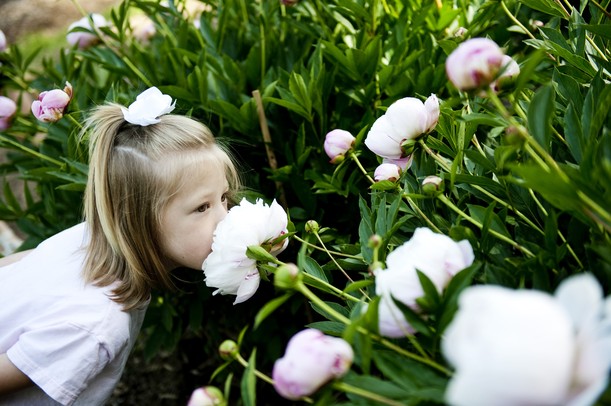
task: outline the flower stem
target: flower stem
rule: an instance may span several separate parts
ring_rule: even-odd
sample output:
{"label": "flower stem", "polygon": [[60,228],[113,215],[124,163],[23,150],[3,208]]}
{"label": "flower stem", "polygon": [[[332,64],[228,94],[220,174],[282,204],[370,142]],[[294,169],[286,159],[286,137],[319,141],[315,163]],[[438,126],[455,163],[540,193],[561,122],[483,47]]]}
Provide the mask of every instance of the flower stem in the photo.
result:
{"label": "flower stem", "polygon": [[428,217],[407,194],[403,193],[402,197],[406,199],[412,209],[417,212],[420,217],[429,225],[429,227],[438,233],[441,233],[441,231]]}
{"label": "flower stem", "polygon": [[371,392],[361,388],[356,387],[341,381],[335,381],[332,386],[336,389],[344,392],[353,394],[376,402],[384,405],[395,406],[403,406],[404,403],[389,399],[380,395],[376,393]]}
{"label": "flower stem", "polygon": [[[483,229],[483,225],[478,221],[473,218],[460,209],[444,195],[441,194],[436,197],[441,201],[458,214],[465,219],[473,224],[478,228]],[[532,257],[536,257],[533,253],[525,247],[522,246],[510,238],[505,236],[494,230],[488,229],[489,233],[502,241],[506,242],[526,255]]]}
{"label": "flower stem", "polygon": [[374,179],[370,176],[360,162],[355,152],[351,150],[349,152],[349,156],[356,164],[369,181],[369,182],[373,184],[375,183]]}
{"label": "flower stem", "polygon": [[333,285],[326,282],[317,277],[306,272],[303,272],[304,277],[323,285],[329,289],[337,296],[343,299],[349,300],[355,302],[360,302],[360,299],[357,298],[344,292]]}
{"label": "flower stem", "polygon": [[334,255],[341,256],[358,260],[362,260],[362,257],[354,255],[352,255],[336,251],[328,250],[327,250],[309,242],[301,238],[296,235],[295,235],[291,238],[293,238],[310,247],[314,249],[330,253]]}
{"label": "flower stem", "polygon": [[[373,334],[362,326],[357,326],[356,329],[360,333],[371,336],[370,337],[386,347],[395,351],[400,354],[431,367],[447,375],[451,375],[451,372],[446,368],[431,360],[408,351],[380,336]],[[336,320],[347,325],[351,325],[351,320],[338,312],[331,307],[318,297],[302,283],[298,283],[294,289],[301,293],[315,305],[328,314]]]}

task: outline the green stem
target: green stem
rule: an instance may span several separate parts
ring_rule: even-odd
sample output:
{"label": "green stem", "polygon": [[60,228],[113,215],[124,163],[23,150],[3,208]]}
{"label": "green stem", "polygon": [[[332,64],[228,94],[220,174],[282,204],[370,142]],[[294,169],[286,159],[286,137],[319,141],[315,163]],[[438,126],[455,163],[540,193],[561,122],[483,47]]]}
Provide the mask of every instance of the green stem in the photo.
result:
{"label": "green stem", "polygon": [[[483,225],[478,221],[473,218],[460,209],[452,202],[446,197],[442,193],[436,197],[441,201],[458,214],[465,219],[473,224],[478,228],[483,229]],[[525,247],[522,246],[510,238],[503,235],[492,229],[488,229],[488,232],[500,240],[505,242],[509,244],[516,249],[520,250],[522,252],[526,255],[532,257],[536,257],[533,253]]]}
{"label": "green stem", "polygon": [[407,194],[403,193],[402,196],[409,204],[411,208],[417,212],[419,216],[423,218],[425,222],[429,225],[430,228],[439,233],[441,233],[441,231],[428,217]]}
{"label": "green stem", "polygon": [[62,162],[52,158],[40,153],[17,142],[3,135],[0,135],[0,141],[7,143],[13,146],[26,153],[34,156],[38,158],[49,162],[59,167],[64,166]]}
{"label": "green stem", "polygon": [[301,238],[296,235],[295,235],[291,238],[293,238],[310,247],[317,250],[330,253],[334,255],[341,256],[348,258],[359,260],[362,260],[362,257],[353,255],[347,254],[340,252],[329,250],[324,249]]}
{"label": "green stem", "polygon": [[512,14],[507,7],[504,2],[505,1],[501,1],[500,3],[503,10],[508,17],[517,25],[523,30],[525,34],[529,36],[532,39],[536,39],[534,35]]}
{"label": "green stem", "polygon": [[[451,375],[451,373],[448,369],[429,359],[410,352],[400,347],[384,338],[371,333],[371,332],[361,326],[357,326],[356,329],[360,333],[368,335],[375,340],[386,347],[395,351],[400,354],[431,367],[447,375]],[[335,319],[340,322],[347,325],[351,325],[351,320],[339,313],[328,305],[311,291],[302,283],[298,283],[294,289],[301,293],[315,305]]]}
{"label": "green stem", "polygon": [[82,129],[82,124],[75,119],[72,115],[73,114],[68,114],[64,116],[66,117],[80,129]]}
{"label": "green stem", "polygon": [[371,184],[375,184],[375,181],[367,172],[360,162],[355,152],[351,150],[348,152],[350,158],[354,161],[363,174],[364,174]]}
{"label": "green stem", "polygon": [[421,138],[418,142],[420,146],[424,149],[426,153],[430,156],[447,172],[451,172],[451,166],[450,166],[444,161],[443,157],[440,156],[429,148],[426,144]]}
{"label": "green stem", "polygon": [[[254,373],[257,377],[266,382],[272,385],[273,385],[273,381],[270,377],[255,369],[254,368]],[[242,357],[240,353],[237,353],[235,357],[235,358],[242,366],[246,368],[249,365],[247,361]]]}
{"label": "green stem", "polygon": [[389,399],[380,395],[376,393],[371,392],[361,388],[356,387],[340,381],[335,381],[332,386],[336,389],[342,391],[346,393],[350,393],[381,404],[392,406],[404,406],[404,403]]}
{"label": "green stem", "polygon": [[323,285],[330,290],[337,296],[343,299],[352,301],[357,303],[361,301],[361,300],[353,296],[346,293],[334,286],[317,277],[306,272],[303,273],[304,278],[314,281],[319,284]]}

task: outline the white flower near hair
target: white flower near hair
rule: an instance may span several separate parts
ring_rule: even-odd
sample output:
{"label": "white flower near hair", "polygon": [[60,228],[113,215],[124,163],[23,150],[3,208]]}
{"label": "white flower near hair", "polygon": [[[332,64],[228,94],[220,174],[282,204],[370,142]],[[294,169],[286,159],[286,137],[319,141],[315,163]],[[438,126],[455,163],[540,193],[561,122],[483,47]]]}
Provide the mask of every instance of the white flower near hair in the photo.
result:
{"label": "white flower near hair", "polygon": [[140,94],[132,104],[128,108],[122,107],[124,118],[128,123],[144,126],[155,124],[160,122],[159,117],[174,110],[176,101],[172,102],[171,96],[163,94],[157,87],[151,87]]}
{"label": "white flower near hair", "polygon": [[236,295],[235,304],[243,302],[253,296],[259,286],[260,278],[256,260],[247,257],[247,250],[249,246],[262,246],[271,254],[276,256],[285,249],[288,243],[288,239],[284,239],[278,244],[275,240],[287,233],[288,220],[286,212],[275,200],[269,206],[259,199],[254,204],[243,199],[239,205],[230,209],[227,215],[217,226],[213,238],[212,251],[203,263],[206,286],[217,288],[213,295],[218,293]]}
{"label": "white flower near hair", "polygon": [[456,368],[446,392],[446,399],[450,405],[570,405],[592,405],[606,387],[611,366],[611,296],[604,301],[602,288],[591,274],[581,274],[567,279],[561,283],[554,296],[535,290],[513,290],[497,286],[476,286],[465,289],[459,298],[459,309],[445,334],[442,344],[443,355]]}
{"label": "white flower near hair", "polygon": [[417,273],[419,271],[426,275],[436,287],[438,292],[442,292],[455,274],[471,265],[474,260],[474,254],[471,246],[467,240],[456,242],[447,236],[435,233],[427,228],[417,228],[411,239],[388,254],[386,262],[387,269],[379,269],[375,271],[376,294],[381,297],[378,310],[379,330],[381,335],[395,338],[414,333],[414,329],[409,324],[392,298],[417,311],[421,311],[416,301],[425,295]]}

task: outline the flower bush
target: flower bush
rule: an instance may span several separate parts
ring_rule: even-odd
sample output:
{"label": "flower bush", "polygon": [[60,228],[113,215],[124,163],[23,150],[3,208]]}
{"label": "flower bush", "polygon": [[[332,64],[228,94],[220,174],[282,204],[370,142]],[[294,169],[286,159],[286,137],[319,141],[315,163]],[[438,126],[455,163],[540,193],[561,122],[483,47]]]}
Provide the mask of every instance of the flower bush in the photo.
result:
{"label": "flower bush", "polygon": [[[610,59],[607,3],[525,0],[439,2],[336,0],[266,1],[220,0],[192,13],[193,0],[165,2],[130,0],[108,12],[105,25],[74,27],[73,33],[94,35],[97,39],[84,49],[67,42],[56,58],[37,60],[36,53],[11,43],[0,55],[0,94],[23,106],[69,81],[74,91],[57,120],[41,120],[19,107],[7,129],[0,131],[0,146],[11,150],[3,172],[17,172],[26,183],[21,201],[10,187],[4,187],[0,218],[15,222],[27,236],[23,249],[78,221],[81,195],[86,179],[85,145],[77,137],[86,110],[107,100],[124,104],[152,85],[176,101],[175,112],[201,118],[220,138],[228,141],[243,167],[247,202],[278,202],[286,215],[285,251],[274,256],[268,239],[238,240],[237,254],[258,284],[235,306],[238,290],[225,290],[236,297],[211,296],[225,281],[207,286],[209,275],[190,275],[181,293],[156,294],[151,303],[142,340],[147,355],[164,348],[186,351],[181,340],[187,338],[198,343],[188,357],[207,361],[199,386],[221,386],[226,404],[282,404],[284,397],[275,391],[274,366],[293,336],[306,327],[345,341],[353,351],[352,365],[343,375],[310,385],[303,402],[344,405],[462,404],[485,399],[491,404],[609,402],[608,325],[601,299],[608,296],[611,277],[610,237],[611,225]],[[156,26],[142,42],[129,19],[145,14]],[[338,128],[354,137],[325,146],[326,135]],[[256,234],[259,229],[248,216],[239,220],[239,232]],[[400,253],[424,234],[431,238],[404,256]],[[464,337],[476,332],[486,345],[473,346]],[[231,350],[217,354],[218,345],[232,339]],[[584,355],[568,368],[574,350]],[[597,298],[590,303],[572,300],[575,296]],[[472,382],[486,379],[485,388],[472,388]],[[543,375],[549,387],[532,384]],[[537,354],[543,361],[522,367]],[[487,311],[472,313],[484,303]],[[481,353],[487,348],[496,358]]]}

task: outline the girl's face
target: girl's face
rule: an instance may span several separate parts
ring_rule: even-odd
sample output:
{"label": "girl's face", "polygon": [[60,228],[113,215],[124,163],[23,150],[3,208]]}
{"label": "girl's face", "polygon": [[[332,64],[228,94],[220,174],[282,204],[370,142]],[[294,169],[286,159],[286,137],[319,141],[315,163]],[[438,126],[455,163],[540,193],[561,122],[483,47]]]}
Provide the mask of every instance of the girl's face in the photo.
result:
{"label": "girl's face", "polygon": [[170,269],[182,266],[194,269],[200,269],[206,257],[210,254],[214,231],[217,225],[227,215],[227,202],[228,184],[223,163],[218,159],[212,157],[205,160],[205,165],[199,165],[182,180],[182,186],[177,194],[173,196],[162,213],[161,228],[161,245]]}

